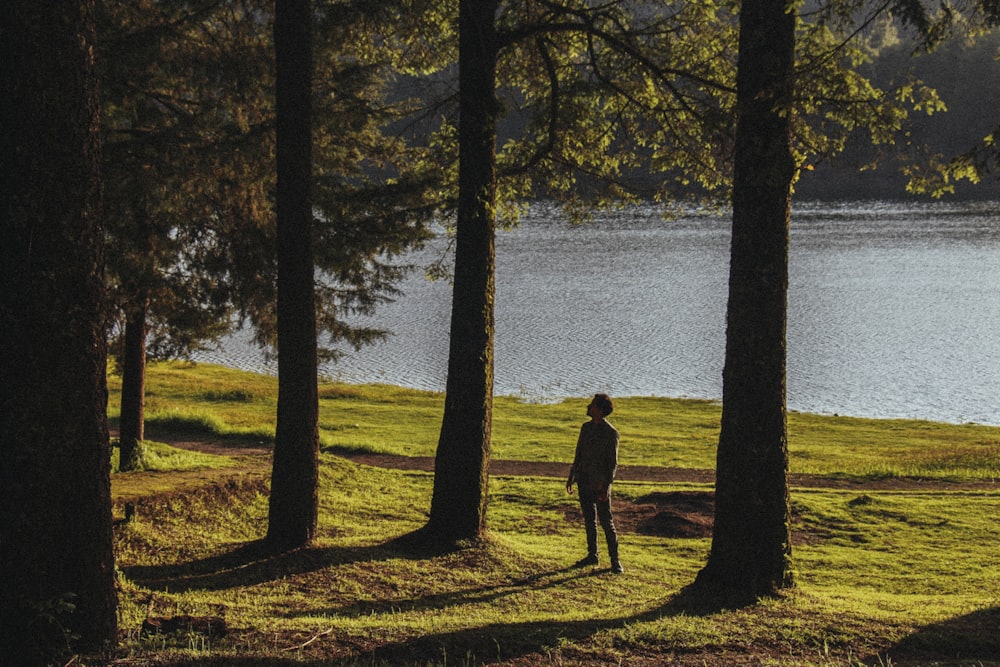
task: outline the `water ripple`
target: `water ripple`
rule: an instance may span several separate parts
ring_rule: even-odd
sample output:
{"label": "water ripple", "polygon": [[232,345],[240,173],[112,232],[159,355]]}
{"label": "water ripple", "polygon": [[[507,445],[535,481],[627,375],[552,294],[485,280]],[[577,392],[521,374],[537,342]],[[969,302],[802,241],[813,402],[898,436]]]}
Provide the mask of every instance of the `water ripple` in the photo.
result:
{"label": "water ripple", "polygon": [[[788,336],[788,402],[790,409],[814,412],[1000,424],[1000,232],[994,203],[907,205],[868,202],[837,206],[810,204],[797,206],[792,226]],[[727,217],[696,213],[665,222],[649,207],[600,216],[586,226],[572,227],[549,207],[536,207],[516,231],[499,234],[497,246],[496,351],[496,393],[547,401],[605,391],[617,395],[652,395],[720,398],[724,350],[729,238]],[[341,363],[323,369],[327,376],[351,382],[382,382],[442,391],[446,380],[450,286],[414,275],[403,284],[405,295],[363,322],[395,331],[392,339],[357,352],[348,349]],[[198,356],[204,360],[272,374],[275,370],[241,336],[234,336],[217,352]],[[409,259],[427,261],[441,251],[434,247]]]}

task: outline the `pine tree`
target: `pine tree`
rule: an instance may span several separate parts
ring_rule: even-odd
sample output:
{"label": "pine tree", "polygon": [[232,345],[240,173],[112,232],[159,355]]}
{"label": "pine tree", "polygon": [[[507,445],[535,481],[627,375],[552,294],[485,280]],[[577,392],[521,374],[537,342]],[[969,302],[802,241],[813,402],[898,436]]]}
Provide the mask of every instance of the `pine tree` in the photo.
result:
{"label": "pine tree", "polygon": [[459,7],[459,183],[456,234],[456,255],[445,409],[436,456],[434,489],[428,527],[432,535],[448,543],[480,537],[485,529],[491,437],[494,360],[493,356],[495,272],[496,128],[499,109],[495,96],[495,75],[497,52],[495,17],[497,6],[496,0],[461,0]]}
{"label": "pine tree", "polygon": [[277,254],[278,270],[278,406],[267,537],[268,545],[279,552],[306,545],[315,537],[318,514],[318,406],[315,302],[313,280],[311,181],[312,177],[312,10],[310,0],[283,0],[275,4],[274,38],[276,61]]}
{"label": "pine tree", "polygon": [[773,594],[792,583],[785,386],[788,254],[791,188],[796,169],[791,147],[791,106],[794,89],[794,49],[796,17],[783,0],[742,0],[737,78],[737,118],[733,186],[733,222],[723,394],[723,417],[717,457],[713,541],[708,563],[699,576],[699,582],[742,601]]}
{"label": "pine tree", "polygon": [[103,260],[98,88],[94,64],[95,25],[92,1],[35,2],[18,0],[5,3],[0,11],[0,81],[3,87],[0,208],[0,259],[4,268],[0,293],[0,371],[4,384],[0,397],[0,570],[0,653],[9,664],[47,664],[76,651],[98,651],[117,642],[116,600],[112,546],[109,450],[106,416]]}
{"label": "pine tree", "polygon": [[[121,434],[123,470],[139,462],[137,445],[143,436],[144,350],[153,359],[184,357],[246,323],[253,327],[256,341],[270,352],[277,348],[277,273],[273,195],[275,186],[274,143],[275,121],[272,25],[273,3],[254,0],[182,2],[151,0],[138,3],[101,2],[101,51],[110,249],[109,264],[118,324],[113,345],[123,375]],[[395,285],[408,269],[392,259],[427,237],[425,224],[435,209],[416,182],[427,180],[425,150],[394,137],[391,126],[409,108],[407,98],[384,102],[391,64],[403,46],[392,33],[411,19],[392,3],[337,3],[317,12],[315,111],[314,202],[319,215],[314,222],[318,330],[325,335],[320,355],[335,360],[343,343],[356,348],[379,339],[384,332],[346,322],[348,313],[367,313],[397,294]]]}

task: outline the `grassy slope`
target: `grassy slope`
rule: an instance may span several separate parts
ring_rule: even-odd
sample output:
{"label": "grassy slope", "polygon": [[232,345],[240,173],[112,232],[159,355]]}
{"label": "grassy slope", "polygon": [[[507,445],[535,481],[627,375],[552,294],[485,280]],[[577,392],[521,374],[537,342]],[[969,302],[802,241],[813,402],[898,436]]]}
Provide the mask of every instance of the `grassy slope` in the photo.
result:
{"label": "grassy slope", "polygon": [[[143,498],[137,522],[118,528],[118,561],[123,574],[122,625],[130,634],[125,659],[139,663],[250,664],[341,660],[345,664],[473,664],[502,660],[507,664],[757,664],[808,665],[888,664],[887,651],[895,651],[894,664],[1000,664],[1000,559],[996,559],[1000,490],[977,490],[865,492],[794,488],[796,589],[787,598],[736,611],[706,613],[682,593],[704,562],[710,542],[635,525],[622,539],[626,576],[566,568],[582,553],[582,530],[572,518],[575,508],[558,479],[494,477],[491,481],[490,542],[455,554],[416,553],[395,541],[424,524],[433,478],[427,473],[370,469],[328,453],[323,455],[320,538],[313,548],[277,559],[256,555],[251,544],[265,532],[267,508],[265,477],[245,475],[192,492]],[[1000,428],[790,415],[791,470],[858,479],[913,476],[982,482],[999,476]],[[150,369],[150,433],[165,427],[267,439],[273,430],[275,380],[215,367],[171,364]],[[325,385],[321,389],[322,442],[329,453],[343,447],[412,455],[433,455],[442,402],[439,395],[390,387]],[[623,433],[623,463],[711,468],[720,406],[709,402],[621,398],[614,421]],[[495,406],[495,457],[568,461],[587,399],[536,406],[500,397]],[[137,629],[150,607],[154,614],[220,614],[233,630],[227,638],[139,638]],[[710,492],[706,485],[616,484],[619,502],[641,505],[658,494]],[[113,486],[135,488],[142,475],[117,475]],[[190,465],[217,465],[208,459]]]}

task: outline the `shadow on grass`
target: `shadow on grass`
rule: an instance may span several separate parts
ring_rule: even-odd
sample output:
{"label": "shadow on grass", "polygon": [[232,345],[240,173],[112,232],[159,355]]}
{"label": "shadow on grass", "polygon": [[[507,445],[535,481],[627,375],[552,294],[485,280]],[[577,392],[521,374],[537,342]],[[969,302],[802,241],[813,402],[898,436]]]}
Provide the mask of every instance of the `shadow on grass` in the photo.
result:
{"label": "shadow on grass", "polygon": [[273,434],[263,433],[225,432],[219,425],[198,417],[173,416],[167,415],[147,419],[145,424],[145,437],[150,440],[155,440],[169,443],[176,440],[193,439],[209,442],[222,442],[234,447],[273,447]]}
{"label": "shadow on grass", "polygon": [[[195,660],[180,658],[169,664],[244,667],[259,665],[274,667],[288,665],[366,666],[411,665],[466,665],[470,667],[504,661],[525,661],[517,664],[547,662],[562,644],[584,642],[600,632],[671,617],[707,613],[713,607],[683,591],[663,605],[639,614],[610,618],[606,609],[594,609],[592,618],[582,620],[497,623],[420,636],[393,642],[354,640],[340,646],[339,655],[313,660],[301,655],[293,660],[267,655],[215,657],[202,656]],[[540,573],[501,585],[494,585],[422,596],[404,600],[376,601],[323,610],[310,610],[309,614],[334,614],[340,617],[360,617],[371,614],[411,611],[428,612],[458,606],[496,603],[504,597],[529,589],[558,587],[574,579],[598,576],[615,577],[607,570],[578,569],[569,567]],[[605,664],[597,655],[586,654],[580,664]],[[559,660],[574,662],[573,649],[563,649]],[[678,645],[675,652],[682,655],[691,649]],[[660,646],[657,650],[669,654],[672,648]],[[349,656],[341,651],[348,647]]]}
{"label": "shadow on grass", "polygon": [[[1000,607],[994,607],[929,625],[906,637],[888,650],[887,655],[895,664],[951,664],[974,665],[1000,663]],[[880,656],[872,656],[866,660],[866,664],[880,664]]]}
{"label": "shadow on grass", "polygon": [[123,567],[122,571],[127,577],[141,586],[160,591],[183,592],[193,590],[221,590],[264,583],[288,576],[310,573],[329,567],[354,563],[383,560],[399,556],[389,544],[364,547],[306,547],[283,553],[274,553],[262,539],[241,545],[227,552],[203,559],[174,564],[146,566],[140,565]]}
{"label": "shadow on grass", "polygon": [[[263,539],[240,545],[228,551],[206,558],[172,564],[123,566],[122,571],[129,579],[142,586],[154,590],[180,592],[195,590],[221,590],[264,583],[285,577],[311,573],[327,568],[361,562],[375,562],[391,559],[428,560],[448,554],[464,553],[470,556],[465,566],[472,570],[477,567],[475,556],[487,552],[488,541],[451,544],[429,539],[427,532],[420,530],[397,537],[382,544],[359,547],[305,547],[276,554]],[[539,575],[529,579],[536,580],[546,575]]]}
{"label": "shadow on grass", "polygon": [[308,615],[320,614],[342,618],[357,618],[377,614],[399,612],[432,612],[467,605],[496,603],[507,597],[519,594],[528,589],[541,590],[558,587],[576,579],[580,579],[603,575],[611,576],[609,570],[596,570],[567,567],[562,569],[540,572],[530,576],[513,579],[505,583],[455,590],[409,598],[394,598],[390,600],[366,600],[347,605],[303,612]]}
{"label": "shadow on grass", "polygon": [[[337,656],[326,656],[318,665],[390,665],[439,664],[477,665],[499,660],[542,660],[564,642],[581,642],[600,632],[671,617],[709,615],[731,604],[692,586],[680,591],[663,604],[637,614],[613,617],[614,610],[596,608],[583,620],[496,623],[386,642],[374,639],[349,642],[350,646],[341,645]],[[345,564],[401,558],[426,561],[445,554],[458,555],[463,567],[475,568],[479,559],[503,558],[503,551],[494,551],[487,541],[447,546],[428,539],[425,532],[417,531],[382,544],[365,547],[304,548],[281,554],[271,553],[263,541],[252,542],[210,558],[174,565],[125,567],[125,574],[137,583],[153,590],[179,592],[198,589],[217,590],[248,586]],[[302,614],[349,618],[405,612],[429,613],[468,606],[501,604],[528,590],[557,589],[575,580],[591,577],[617,578],[609,569],[567,567],[550,569],[500,582],[403,598],[364,600],[324,609],[310,609]],[[258,655],[203,660],[197,664],[245,666],[258,665],[312,664],[299,655],[295,661]],[[684,646],[677,646],[677,652],[687,652]]]}
{"label": "shadow on grass", "polygon": [[[397,642],[375,643],[354,652],[350,657],[323,663],[331,665],[414,665],[435,664],[480,665],[513,660],[520,664],[547,663],[561,644],[583,642],[601,632],[672,617],[711,614],[720,607],[718,603],[701,598],[695,590],[683,590],[662,605],[638,614],[610,618],[606,609],[593,609],[593,617],[584,620],[499,623],[416,637]],[[438,594],[403,601],[395,600],[391,605],[369,604],[326,610],[337,615],[362,615],[387,611],[426,611],[469,604],[493,603],[506,596],[531,588],[555,588],[577,578],[597,576],[616,577],[607,570],[575,569],[571,567],[542,573],[504,585]],[[605,664],[598,656],[586,655],[580,664]],[[572,665],[575,661],[572,655],[563,654],[558,659]],[[689,649],[677,645],[677,653],[687,653]]]}

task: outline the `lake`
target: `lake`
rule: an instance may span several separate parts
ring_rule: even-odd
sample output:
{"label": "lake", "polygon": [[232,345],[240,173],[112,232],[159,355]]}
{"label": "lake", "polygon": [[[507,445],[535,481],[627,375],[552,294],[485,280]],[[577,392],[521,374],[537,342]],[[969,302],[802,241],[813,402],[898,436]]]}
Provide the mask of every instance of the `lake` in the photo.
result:
{"label": "lake", "polygon": [[[792,218],[788,315],[788,406],[790,410],[857,416],[1000,424],[1000,204],[993,202],[908,204],[853,201],[849,203],[797,203]],[[645,395],[717,399],[721,397],[730,234],[728,215],[694,211],[666,221],[650,206],[603,213],[586,225],[572,226],[551,206],[535,205],[516,230],[497,234],[497,268],[495,393],[543,402],[604,391],[614,396]],[[404,295],[364,322],[394,331],[392,338],[358,352],[349,349],[338,363],[322,369],[327,377],[355,383],[379,382],[436,390],[445,389],[451,290],[447,281],[430,282],[417,272],[403,283]],[[239,335],[215,352],[201,353],[194,358],[267,373],[276,370]],[[447,243],[442,239],[407,259],[425,263],[440,255]]]}

